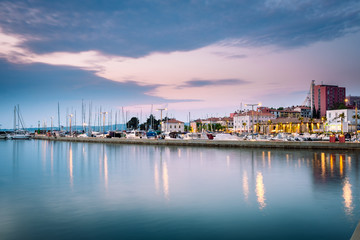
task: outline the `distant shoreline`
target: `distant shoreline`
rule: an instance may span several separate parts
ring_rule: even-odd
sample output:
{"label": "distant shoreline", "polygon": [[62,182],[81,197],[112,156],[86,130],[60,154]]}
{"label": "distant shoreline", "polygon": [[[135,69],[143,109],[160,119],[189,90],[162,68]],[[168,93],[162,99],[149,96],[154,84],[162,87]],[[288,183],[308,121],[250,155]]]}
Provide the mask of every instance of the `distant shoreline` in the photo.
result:
{"label": "distant shoreline", "polygon": [[34,139],[39,140],[61,141],[74,142],[100,143],[121,144],[153,145],[160,146],[179,146],[202,147],[246,148],[266,148],[289,149],[308,149],[331,150],[360,150],[360,143],[349,142],[343,143],[317,142],[313,141],[305,142],[298,142],[276,141],[238,141],[234,140],[230,141],[225,140],[183,140],[179,139],[169,140],[143,139],[110,138],[88,138],[66,137],[57,137],[35,136]]}

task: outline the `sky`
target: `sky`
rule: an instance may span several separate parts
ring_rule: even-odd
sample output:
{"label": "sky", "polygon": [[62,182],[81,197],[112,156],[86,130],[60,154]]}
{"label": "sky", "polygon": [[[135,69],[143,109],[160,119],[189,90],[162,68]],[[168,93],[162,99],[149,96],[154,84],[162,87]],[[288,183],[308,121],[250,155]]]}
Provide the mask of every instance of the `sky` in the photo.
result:
{"label": "sky", "polygon": [[[66,116],[72,114],[77,116],[77,124],[81,122],[81,111],[83,102],[87,110],[91,104],[93,122],[97,111],[110,112],[119,114],[118,122],[136,115],[143,123],[151,112],[159,119],[161,110],[167,108],[162,114],[188,123],[189,119],[228,116],[231,112],[246,108],[245,104],[259,103],[269,107],[283,107],[301,105],[309,91],[311,80],[315,80],[317,84],[331,84],[346,87],[347,95],[360,96],[360,2],[341,0],[304,0],[300,1],[282,0],[202,0],[135,0],[79,1],[73,0],[51,1],[44,0],[12,1],[0,1],[0,128],[13,128],[14,106],[19,105],[26,127],[50,126],[52,117],[56,127],[58,120],[58,102],[60,106],[60,124],[66,126]],[[88,120],[88,110],[84,117]]]}

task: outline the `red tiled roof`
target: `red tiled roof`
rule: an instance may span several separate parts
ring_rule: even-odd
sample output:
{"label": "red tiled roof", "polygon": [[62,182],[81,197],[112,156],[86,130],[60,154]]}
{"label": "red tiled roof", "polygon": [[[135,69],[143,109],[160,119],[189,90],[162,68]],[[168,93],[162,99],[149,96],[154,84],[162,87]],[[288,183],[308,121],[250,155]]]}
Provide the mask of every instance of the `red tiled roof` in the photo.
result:
{"label": "red tiled roof", "polygon": [[170,119],[165,122],[170,123],[185,123],[178,120],[174,119]]}
{"label": "red tiled roof", "polygon": [[253,116],[251,115],[258,116],[264,116],[275,117],[274,114],[270,113],[265,113],[253,111],[249,111],[244,113],[239,113],[234,116]]}

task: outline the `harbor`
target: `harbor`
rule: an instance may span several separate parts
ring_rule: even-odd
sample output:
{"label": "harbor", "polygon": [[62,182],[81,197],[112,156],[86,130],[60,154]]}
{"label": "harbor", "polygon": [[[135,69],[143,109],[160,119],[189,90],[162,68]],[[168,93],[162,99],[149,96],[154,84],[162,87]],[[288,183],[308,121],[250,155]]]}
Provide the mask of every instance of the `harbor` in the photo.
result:
{"label": "harbor", "polygon": [[178,146],[201,147],[207,147],[246,148],[266,148],[293,149],[316,149],[339,150],[360,150],[360,144],[356,142],[335,143],[327,142],[300,142],[278,141],[257,141],[219,140],[205,140],[201,139],[191,140],[174,139],[170,140],[164,139],[145,139],[147,138],[139,139],[113,138],[95,138],[65,137],[54,137],[40,136],[36,135],[34,139],[42,140],[57,141],[77,142],[98,143],[121,144],[153,145],[160,146]]}

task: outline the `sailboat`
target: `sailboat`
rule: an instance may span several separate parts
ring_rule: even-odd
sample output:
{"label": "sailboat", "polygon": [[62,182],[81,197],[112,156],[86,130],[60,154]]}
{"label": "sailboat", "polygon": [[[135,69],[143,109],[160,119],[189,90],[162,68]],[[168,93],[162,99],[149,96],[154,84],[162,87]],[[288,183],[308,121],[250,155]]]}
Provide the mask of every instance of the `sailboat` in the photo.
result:
{"label": "sailboat", "polygon": [[[19,105],[16,107],[15,105],[14,110],[14,131],[12,134],[8,134],[7,137],[9,139],[30,139],[31,137],[30,133],[24,128],[24,123],[22,117],[20,113]],[[20,127],[21,124],[21,129]]]}

